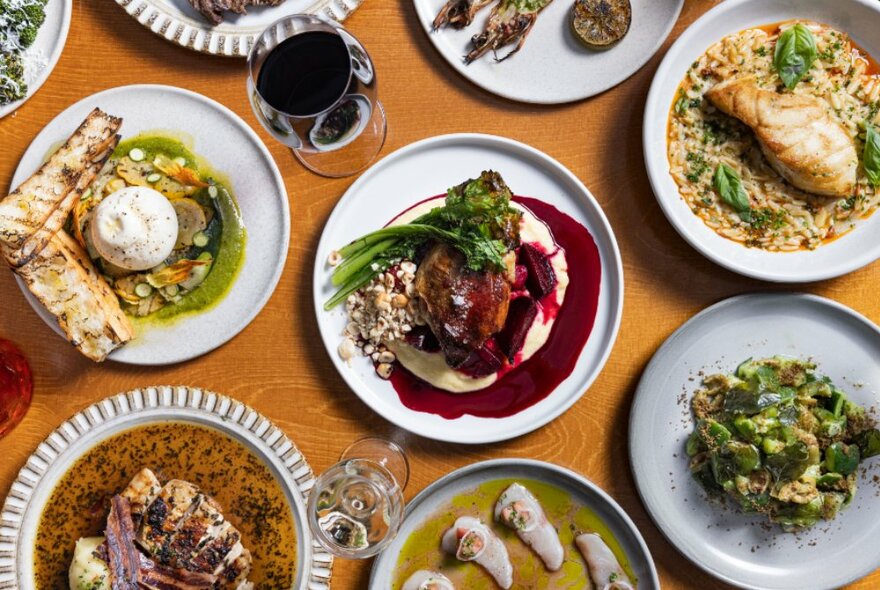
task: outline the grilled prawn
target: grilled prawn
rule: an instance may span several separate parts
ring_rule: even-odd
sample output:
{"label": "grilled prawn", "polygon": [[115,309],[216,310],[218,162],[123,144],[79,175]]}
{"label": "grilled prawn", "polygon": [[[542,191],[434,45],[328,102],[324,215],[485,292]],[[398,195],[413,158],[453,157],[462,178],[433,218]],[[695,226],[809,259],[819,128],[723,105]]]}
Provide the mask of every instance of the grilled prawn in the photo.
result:
{"label": "grilled prawn", "polygon": [[477,12],[494,0],[449,0],[442,8],[433,22],[433,28],[436,30],[448,25],[456,29],[461,29],[470,25],[474,18]]}
{"label": "grilled prawn", "polygon": [[465,57],[465,62],[470,63],[483,55],[490,50],[494,52],[505,46],[515,43],[515,47],[503,57],[496,57],[496,61],[502,61],[510,57],[521,49],[541,10],[550,4],[553,0],[501,0],[493,9],[484,31],[472,38],[473,49]]}

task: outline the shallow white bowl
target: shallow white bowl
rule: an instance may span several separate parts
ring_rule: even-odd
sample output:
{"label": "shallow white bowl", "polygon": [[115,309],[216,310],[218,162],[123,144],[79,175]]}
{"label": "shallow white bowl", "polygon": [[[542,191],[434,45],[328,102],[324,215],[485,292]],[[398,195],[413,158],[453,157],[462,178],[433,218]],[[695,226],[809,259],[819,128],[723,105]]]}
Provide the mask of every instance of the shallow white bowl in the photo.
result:
{"label": "shallow white bowl", "polygon": [[[124,118],[120,133],[124,140],[143,132],[164,130],[193,139],[192,151],[229,179],[230,189],[240,208],[247,239],[241,270],[225,296],[209,309],[189,314],[169,322],[158,322],[136,327],[136,338],[110,354],[109,359],[135,365],[160,365],[185,361],[213,350],[237,335],[256,317],[273,293],[285,264],[289,239],[289,207],[285,185],[275,162],[258,136],[240,117],[215,101],[196,93],[176,87],[156,85],[133,85],[110,89],[85,98],[68,108],[46,125],[29,146],[15,171],[10,189],[19,185],[38,169],[48,153],[71,134],[93,108],[98,107],[110,114]],[[60,335],[56,321],[19,280],[20,286],[34,309]]]}
{"label": "shallow white bowl", "polygon": [[0,515],[0,590],[33,590],[33,557],[35,539],[42,511],[57,482],[74,462],[87,451],[119,432],[148,423],[174,421],[189,422],[216,429],[236,440],[256,455],[270,470],[284,491],[294,518],[297,538],[297,578],[294,589],[328,590],[333,558],[313,541],[306,517],[305,507],[307,496],[314,484],[314,475],[309,465],[292,441],[266,418],[244,404],[218,394],[197,388],[161,386],[134,390],[107,398],[81,411],[62,424],[40,444],[22,468],[12,485]]}
{"label": "shallow white bowl", "polygon": [[[455,134],[430,138],[414,143],[387,156],[362,175],[349,189],[339,202],[328,220],[318,246],[313,277],[313,295],[318,324],[324,344],[337,370],[354,392],[375,411],[391,422],[416,434],[438,440],[473,444],[507,440],[539,428],[559,416],[581,398],[601,371],[615,342],[623,307],[623,272],[620,254],[612,229],[596,199],[576,177],[556,160],[534,148],[508,138],[476,134]],[[502,418],[480,418],[468,415],[451,421],[435,414],[418,412],[404,406],[390,383],[378,377],[368,356],[353,359],[349,367],[336,352],[347,322],[343,305],[326,313],[322,305],[335,292],[329,279],[333,269],[326,263],[330,253],[365,233],[382,227],[398,214],[424,199],[441,194],[449,187],[478,176],[482,170],[494,170],[500,173],[515,194],[533,197],[555,206],[588,229],[599,251],[602,272],[597,313],[592,330],[571,374],[542,401],[514,415]],[[577,305],[566,298],[565,305]]]}
{"label": "shallow white bowl", "polygon": [[810,282],[843,275],[868,264],[880,257],[880,215],[873,215],[845,236],[812,251],[772,252],[746,247],[720,236],[689,209],[670,173],[667,152],[667,124],[676,91],[689,66],[713,44],[725,36],[751,27],[799,18],[823,22],[845,31],[864,49],[875,58],[880,58],[880,3],[871,0],[726,0],[694,22],[670,48],[656,74],[649,93],[644,115],[643,134],[644,156],[653,191],[666,216],[682,237],[705,256],[725,268],[747,276],[774,282]]}
{"label": "shallow white bowl", "polygon": [[[528,459],[496,459],[477,463],[456,470],[442,477],[423,490],[407,505],[405,517],[397,536],[390,546],[377,558],[372,568],[369,586],[370,590],[387,590],[392,588],[399,556],[410,535],[458,496],[472,491],[484,483],[501,479],[527,478],[548,484],[569,494],[573,501],[590,509],[610,530],[623,549],[638,580],[638,590],[659,590],[660,584],[651,554],[640,532],[630,518],[614,499],[588,479],[573,471],[550,463]],[[484,520],[491,516],[481,515]]]}
{"label": "shallow white bowl", "polygon": [[694,426],[690,402],[705,373],[732,372],[745,359],[780,355],[815,360],[818,373],[829,376],[853,401],[866,408],[877,408],[880,398],[880,329],[863,316],[832,300],[805,294],[762,294],[733,297],[705,309],[682,325],[656,352],[641,377],[630,414],[629,447],[631,467],[640,496],[654,521],[676,549],[713,576],[746,589],[813,590],[838,588],[880,567],[876,538],[880,537],[880,497],[872,478],[880,475],[880,457],[867,458],[859,470],[859,490],[850,506],[842,510],[835,520],[821,523],[799,534],[787,533],[761,515],[742,513],[731,504],[708,500],[699,485],[690,476],[684,445]]}

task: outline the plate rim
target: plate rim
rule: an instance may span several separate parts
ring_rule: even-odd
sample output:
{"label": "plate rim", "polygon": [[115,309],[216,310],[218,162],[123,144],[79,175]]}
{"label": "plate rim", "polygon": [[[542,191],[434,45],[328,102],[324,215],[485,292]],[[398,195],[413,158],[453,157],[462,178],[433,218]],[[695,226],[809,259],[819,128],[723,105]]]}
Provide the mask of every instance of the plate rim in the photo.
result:
{"label": "plate rim", "polygon": [[28,84],[28,90],[26,95],[22,98],[16,101],[0,106],[0,120],[13,113],[23,106],[27,101],[35,95],[49,78],[54,70],[64,50],[69,32],[72,16],[72,6],[73,0],[57,0],[62,3],[61,24],[61,34],[54,42],[53,50],[48,58],[46,66],[40,73],[33,83]]}
{"label": "plate rim", "polygon": [[[655,587],[660,588],[660,582],[654,559],[642,534],[629,515],[611,495],[587,477],[570,468],[546,461],[527,458],[496,458],[477,462],[466,465],[447,473],[427,486],[414,497],[407,505],[402,523],[406,521],[418,506],[428,501],[431,496],[449,484],[461,478],[480,471],[514,467],[536,470],[548,471],[569,480],[578,487],[587,489],[588,493],[595,494],[614,512],[633,536],[647,560],[648,569]],[[380,567],[389,559],[391,554],[385,550],[374,562],[371,568],[368,588],[372,590]]]}
{"label": "plate rim", "polygon": [[[90,103],[112,94],[132,92],[155,91],[166,94],[176,94],[202,103],[216,110],[248,138],[260,153],[279,191],[277,200],[280,204],[282,237],[279,247],[274,271],[265,290],[243,317],[238,326],[227,338],[218,341],[208,348],[197,350],[165,360],[121,360],[117,358],[124,347],[113,350],[107,358],[112,361],[134,366],[163,366],[185,362],[209,353],[223,346],[246,329],[262,311],[277,288],[286,265],[290,239],[290,214],[289,197],[285,183],[277,164],[266,146],[253,129],[236,113],[224,105],[206,96],[185,88],[161,84],[131,84],[106,89],[83,98],[65,108],[40,129],[25,150],[25,156],[35,140],[68,112],[81,106],[85,103]],[[31,294],[20,278],[16,274],[15,279],[25,298],[40,318],[56,333],[67,339],[50,314]],[[10,193],[16,184],[14,180],[18,175],[24,160],[24,154],[15,169],[10,180]],[[218,302],[229,295],[228,291]],[[235,282],[241,279],[236,275]]]}
{"label": "plate rim", "polygon": [[[667,102],[671,106],[673,96],[661,95],[661,88],[666,78],[673,77],[679,78],[673,67],[673,61],[679,58],[693,42],[692,38],[711,21],[726,13],[738,10],[741,6],[749,4],[761,4],[767,0],[725,0],[703,14],[686,28],[670,47],[657,69],[651,83],[643,111],[642,140],[643,159],[652,191],[668,222],[687,243],[706,258],[723,268],[741,275],[769,282],[783,284],[801,284],[831,279],[848,274],[872,264],[880,257],[880,242],[865,256],[854,256],[849,261],[824,270],[805,270],[795,276],[780,275],[778,271],[764,270],[750,266],[746,256],[728,257],[715,251],[708,243],[716,238],[729,241],[713,232],[709,239],[702,239],[696,233],[698,226],[690,221],[680,221],[676,211],[683,199],[676,185],[674,195],[663,185],[670,175],[668,160],[668,145],[665,129],[668,122],[668,108],[664,109],[663,131],[659,131],[659,123],[650,115]],[[844,0],[871,9],[880,17],[880,4],[866,0]],[[655,159],[658,138],[662,138],[664,165],[659,165]],[[796,254],[801,251],[791,252],[775,252],[776,255]],[[697,223],[704,224],[694,216]]]}
{"label": "plate rim", "polygon": [[[585,395],[604,369],[616,342],[622,320],[625,296],[625,280],[621,253],[612,227],[599,201],[577,176],[555,158],[534,147],[514,139],[496,135],[477,133],[453,133],[429,137],[413,142],[394,151],[375,163],[347,188],[344,194],[337,202],[322,229],[316,250],[312,278],[312,292],[316,319],[323,344],[333,366],[351,391],[374,412],[389,422],[407,431],[422,437],[443,442],[473,445],[499,442],[516,438],[541,428],[554,421],[567,411]],[[451,434],[447,436],[435,436],[417,432],[373,407],[367,395],[360,392],[350,371],[342,370],[337,362],[337,343],[331,342],[330,337],[322,327],[321,314],[325,314],[320,288],[323,283],[321,273],[325,263],[320,254],[327,248],[326,228],[336,222],[342,211],[368,181],[385,167],[410,154],[431,147],[447,146],[458,142],[475,143],[484,145],[488,143],[525,153],[550,166],[552,170],[560,174],[579,189],[579,193],[574,196],[575,202],[594,208],[600,225],[609,238],[612,260],[603,261],[603,273],[608,270],[609,280],[618,283],[618,296],[616,302],[610,297],[609,311],[611,327],[607,334],[608,342],[597,361],[596,368],[585,381],[586,385],[578,395],[573,395],[542,419],[499,434],[470,433],[473,438],[464,440]],[[500,422],[510,417],[494,419],[485,419]]]}
{"label": "plate rim", "polygon": [[668,38],[678,21],[684,5],[684,0],[673,0],[677,5],[674,9],[674,16],[665,28],[663,33],[645,54],[644,58],[639,58],[634,66],[628,70],[623,70],[624,74],[611,77],[612,83],[604,84],[602,89],[579,94],[572,98],[560,99],[531,99],[512,92],[501,91],[493,88],[477,77],[467,74],[468,70],[461,60],[453,60],[446,56],[439,46],[435,33],[427,23],[431,23],[434,17],[422,12],[421,3],[425,0],[412,0],[419,23],[434,49],[457,74],[470,83],[493,95],[509,100],[527,104],[546,105],[561,105],[575,103],[601,94],[623,83],[642,69],[656,54]]}
{"label": "plate rim", "polygon": [[[267,27],[239,27],[222,23],[213,27],[206,21],[199,21],[186,16],[173,13],[155,0],[116,0],[114,1],[143,26],[169,42],[200,53],[225,57],[246,58],[257,37]],[[315,15],[327,20],[341,23],[362,4],[364,0],[313,0],[312,4],[301,13]],[[217,27],[228,30],[221,32],[215,31]]]}
{"label": "plate rim", "polygon": [[[639,379],[630,409],[630,417],[627,424],[628,434],[627,454],[636,489],[643,506],[654,524],[668,542],[683,556],[703,571],[717,579],[737,587],[749,590],[760,590],[768,587],[751,585],[729,576],[701,562],[698,556],[693,554],[678,542],[681,537],[675,526],[668,525],[667,520],[656,515],[662,512],[654,503],[652,495],[646,493],[647,487],[640,475],[638,466],[650,459],[641,459],[637,452],[635,439],[632,435],[641,411],[640,407],[649,393],[649,377],[658,371],[663,353],[676,342],[682,339],[693,326],[711,316],[728,308],[753,301],[790,300],[802,301],[831,308],[856,321],[865,328],[871,329],[880,340],[880,327],[864,315],[849,307],[832,299],[805,292],[765,292],[747,293],[726,298],[707,306],[681,324],[655,351]],[[851,583],[864,577],[877,568],[871,567],[825,587],[835,588]]]}
{"label": "plate rim", "polygon": [[297,545],[311,548],[303,559],[309,569],[308,575],[300,578],[301,583],[317,590],[329,590],[332,574],[333,556],[325,551],[310,535],[305,509],[309,494],[315,484],[315,475],[304,455],[282,429],[264,415],[244,403],[209,389],[179,385],[161,385],[137,388],[109,396],[78,410],[49,434],[25,461],[9,488],[1,512],[3,555],[5,559],[0,564],[0,590],[24,590],[29,585],[19,584],[18,561],[23,558],[19,550],[24,532],[23,524],[38,488],[55,485],[57,481],[51,481],[44,475],[53,466],[71,462],[107,438],[106,433],[100,435],[75,457],[69,456],[71,446],[91,433],[93,429],[107,425],[114,426],[130,422],[134,427],[136,417],[155,410],[184,411],[183,421],[189,413],[219,419],[222,423],[209,426],[229,436],[236,434],[260,449],[257,455],[264,454],[275,460],[286,470],[280,486],[288,488],[295,499],[292,509],[301,521],[301,527],[306,533],[306,539],[297,539]]}

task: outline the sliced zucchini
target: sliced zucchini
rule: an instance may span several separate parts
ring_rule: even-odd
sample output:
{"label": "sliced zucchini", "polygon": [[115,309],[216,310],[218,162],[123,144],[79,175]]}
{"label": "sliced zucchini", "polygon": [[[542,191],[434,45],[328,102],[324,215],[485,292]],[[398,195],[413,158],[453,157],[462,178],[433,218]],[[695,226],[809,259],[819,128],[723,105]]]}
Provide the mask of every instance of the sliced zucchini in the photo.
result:
{"label": "sliced zucchini", "polygon": [[195,233],[192,237],[192,243],[197,247],[202,248],[208,245],[209,239],[208,235],[204,231],[200,231]]}
{"label": "sliced zucchini", "polygon": [[203,252],[199,255],[198,260],[203,260],[210,261],[209,264],[193,267],[188,278],[178,283],[181,289],[188,291],[191,291],[198,287],[207,277],[213,265],[213,260],[209,252]]}
{"label": "sliced zucchini", "polygon": [[217,187],[213,185],[210,185],[207,190],[209,195],[212,199],[213,199],[217,198],[219,193]]}
{"label": "sliced zucchini", "polygon": [[180,198],[172,201],[178,220],[178,236],[175,249],[192,245],[194,243],[193,239],[196,234],[202,232],[207,226],[207,219],[203,208],[195,200],[188,198]]}
{"label": "sliced zucchini", "polygon": [[143,282],[145,283],[140,283],[135,286],[135,294],[142,298],[148,297],[153,293],[153,288],[149,283]]}
{"label": "sliced zucchini", "polygon": [[142,149],[138,148],[134,148],[128,152],[128,156],[131,160],[135,162],[139,162],[145,159],[146,155]]}
{"label": "sliced zucchini", "polygon": [[158,173],[153,172],[155,173],[150,174],[146,177],[146,181],[149,183],[155,183],[162,179],[162,175]]}
{"label": "sliced zucchini", "polygon": [[632,9],[630,0],[576,0],[572,12],[571,24],[576,37],[589,47],[601,49],[609,47],[621,40],[629,30],[632,18]]}

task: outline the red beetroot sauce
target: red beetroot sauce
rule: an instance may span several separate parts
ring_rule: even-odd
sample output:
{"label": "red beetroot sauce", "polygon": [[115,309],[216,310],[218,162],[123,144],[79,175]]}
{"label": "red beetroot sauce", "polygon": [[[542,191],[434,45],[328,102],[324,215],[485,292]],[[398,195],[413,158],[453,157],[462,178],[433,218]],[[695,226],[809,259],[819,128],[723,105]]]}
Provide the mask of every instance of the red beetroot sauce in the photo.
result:
{"label": "red beetroot sauce", "polygon": [[487,388],[475,392],[456,394],[438,389],[416,377],[398,363],[389,379],[402,403],[408,408],[416,411],[435,414],[448,419],[455,419],[467,414],[478,417],[501,418],[516,414],[546,398],[564,380],[570,375],[592,330],[597,312],[601,275],[601,263],[598,249],[591,235],[585,227],[553,206],[531,197],[515,196],[513,200],[529,209],[550,228],[557,244],[565,250],[570,281],[548,340],[529,360],[512,369]]}

